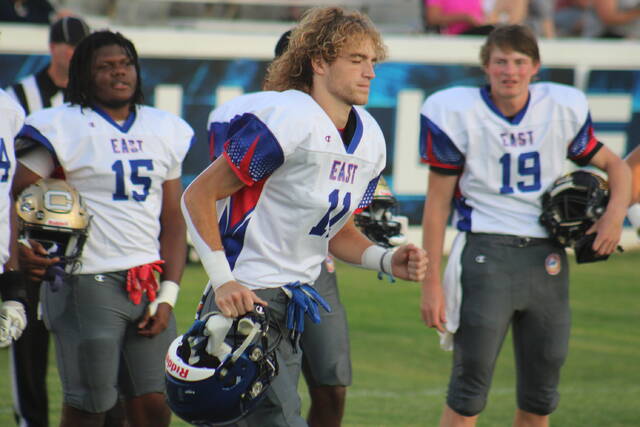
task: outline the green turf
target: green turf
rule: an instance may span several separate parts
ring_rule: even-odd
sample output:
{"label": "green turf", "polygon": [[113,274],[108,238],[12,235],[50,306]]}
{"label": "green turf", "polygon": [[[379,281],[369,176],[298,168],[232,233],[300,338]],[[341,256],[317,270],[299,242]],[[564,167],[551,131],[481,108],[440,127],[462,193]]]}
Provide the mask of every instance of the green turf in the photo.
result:
{"label": "green turf", "polygon": [[[419,312],[419,285],[409,283],[388,284],[377,280],[374,274],[339,263],[338,267],[342,297],[348,309],[351,332],[354,382],[349,391],[344,426],[436,426],[443,403],[450,367],[450,354],[439,350],[435,333],[422,325]],[[614,256],[609,262],[586,265],[572,265],[571,297],[573,312],[573,325],[569,356],[562,374],[560,406],[551,419],[554,426],[638,426],[640,417],[640,295],[640,251]],[[514,370],[510,339],[499,360],[488,404],[479,421],[478,426],[509,426],[514,408]],[[204,276],[199,267],[191,266],[186,271],[179,303],[176,309],[180,331],[184,331],[191,322],[204,282]],[[1,350],[0,359],[0,426],[12,426],[10,385],[7,372],[7,350]],[[58,425],[61,398],[55,364],[52,357],[52,364],[48,378],[50,390],[52,426]],[[301,390],[305,409],[309,402],[302,384]],[[172,426],[186,426],[174,417]]]}

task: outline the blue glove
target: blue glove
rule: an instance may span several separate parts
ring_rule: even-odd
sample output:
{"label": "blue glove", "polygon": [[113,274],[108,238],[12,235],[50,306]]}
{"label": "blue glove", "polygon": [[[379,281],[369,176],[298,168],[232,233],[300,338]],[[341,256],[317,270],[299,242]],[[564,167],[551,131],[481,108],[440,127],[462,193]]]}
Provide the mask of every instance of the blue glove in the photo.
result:
{"label": "blue glove", "polygon": [[302,284],[298,281],[284,286],[286,293],[291,297],[287,307],[287,320],[286,318],[287,327],[290,331],[291,339],[295,343],[304,329],[304,317],[306,313],[313,323],[318,323],[321,321],[318,306],[319,303],[326,312],[332,312],[330,305],[318,293],[313,287],[306,284]]}
{"label": "blue glove", "polygon": [[50,286],[52,292],[56,292],[62,287],[66,273],[64,269],[64,264],[59,263],[49,266],[46,272],[43,281],[45,284]]}

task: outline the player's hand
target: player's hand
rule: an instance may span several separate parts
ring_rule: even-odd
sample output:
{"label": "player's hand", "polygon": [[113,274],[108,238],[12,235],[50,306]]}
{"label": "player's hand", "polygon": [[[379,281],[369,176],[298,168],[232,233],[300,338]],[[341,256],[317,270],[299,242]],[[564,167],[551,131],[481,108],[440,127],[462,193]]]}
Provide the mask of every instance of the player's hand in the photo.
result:
{"label": "player's hand", "polygon": [[228,281],[215,290],[215,301],[218,308],[223,315],[227,317],[234,318],[245,314],[254,310],[254,304],[259,304],[267,306],[267,302],[258,297],[255,293],[246,287],[235,281]]}
{"label": "player's hand", "polygon": [[413,244],[408,244],[400,247],[394,252],[392,259],[392,275],[401,279],[419,282],[423,280],[427,271],[428,261],[427,255],[425,250],[416,246]]}
{"label": "player's hand", "polygon": [[143,317],[138,324],[138,334],[150,338],[160,333],[166,329],[169,324],[172,308],[170,304],[166,303],[162,303],[157,306],[155,313],[151,313],[148,306]]}
{"label": "player's hand", "polygon": [[426,326],[436,329],[441,332],[445,332],[444,325],[446,321],[445,302],[444,295],[440,281],[438,278],[427,278],[422,286],[421,307],[421,312],[422,318]]}
{"label": "player's hand", "polygon": [[43,280],[47,270],[50,266],[60,261],[60,257],[48,258],[48,254],[45,248],[38,242],[34,240],[24,241],[21,240],[19,244],[19,262],[21,270],[23,271],[27,280],[37,283],[39,283]]}
{"label": "player's hand", "polygon": [[587,230],[586,234],[598,233],[592,247],[595,252],[599,255],[609,255],[614,252],[620,240],[623,226],[624,216],[619,219],[615,217],[617,216],[608,209],[603,216],[598,220]]}
{"label": "player's hand", "polygon": [[0,348],[9,346],[15,340],[19,339],[27,324],[27,320],[24,305],[20,302],[12,300],[4,301],[0,306]]}

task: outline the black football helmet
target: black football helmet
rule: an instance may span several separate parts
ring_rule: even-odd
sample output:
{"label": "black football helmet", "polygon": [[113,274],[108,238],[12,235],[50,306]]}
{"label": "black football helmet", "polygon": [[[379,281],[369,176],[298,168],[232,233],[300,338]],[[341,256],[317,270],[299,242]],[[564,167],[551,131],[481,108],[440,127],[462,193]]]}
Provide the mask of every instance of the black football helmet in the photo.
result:
{"label": "black football helmet", "polygon": [[542,213],[539,218],[540,222],[548,231],[550,236],[563,246],[570,247],[575,247],[576,243],[582,239],[586,231],[604,214],[609,198],[609,189],[608,182],[596,174],[583,170],[578,170],[558,178],[542,196]]}
{"label": "black football helmet", "polygon": [[91,217],[88,212],[82,198],[77,191],[64,180],[48,178],[40,180],[24,189],[16,199],[16,208],[18,220],[19,238],[38,241],[47,250],[50,257],[60,257],[62,263],[70,273],[76,267],[87,237]]}
{"label": "black football helmet", "polygon": [[168,405],[174,413],[187,422],[199,426],[222,426],[237,422],[255,408],[264,395],[278,371],[275,350],[281,339],[281,333],[277,325],[269,320],[268,309],[256,304],[254,311],[246,314],[234,320],[224,340],[230,352],[221,360],[206,351],[207,342],[210,338],[206,332],[206,323],[210,316],[222,315],[216,312],[210,313],[194,323],[187,333],[176,338],[171,344],[165,359],[165,376]]}
{"label": "black football helmet", "polygon": [[406,242],[406,236],[403,234],[402,225],[393,214],[392,212],[397,206],[397,201],[383,177],[381,176],[378,182],[373,198],[372,203],[353,217],[356,225],[369,239],[377,244],[388,248],[400,245]]}

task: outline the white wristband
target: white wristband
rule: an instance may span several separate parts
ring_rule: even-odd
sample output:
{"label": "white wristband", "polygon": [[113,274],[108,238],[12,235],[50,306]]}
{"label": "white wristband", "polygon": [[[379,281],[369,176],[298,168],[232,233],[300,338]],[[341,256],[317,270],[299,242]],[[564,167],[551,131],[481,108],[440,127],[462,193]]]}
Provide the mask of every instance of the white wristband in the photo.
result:
{"label": "white wristband", "polygon": [[161,303],[165,303],[169,304],[172,308],[175,306],[180,288],[178,284],[169,280],[165,280],[160,283],[158,292],[155,300],[149,304],[148,309],[151,316],[154,316],[157,310],[157,308]]}
{"label": "white wristband", "polygon": [[212,250],[210,246],[203,240],[191,219],[189,211],[186,205],[184,193],[181,199],[181,207],[187,228],[193,244],[200,258],[201,263],[207,274],[214,290],[223,284],[235,280],[225,254],[223,250]]}
{"label": "white wristband", "polygon": [[221,250],[209,251],[203,254],[200,254],[201,258],[201,263],[207,274],[214,290],[223,284],[235,280],[228,262],[226,256],[225,252]]}
{"label": "white wristband", "polygon": [[387,274],[392,274],[392,262],[391,264],[392,256],[393,250],[384,248],[376,245],[369,246],[363,253],[361,260],[361,265],[363,268],[381,272]]}

